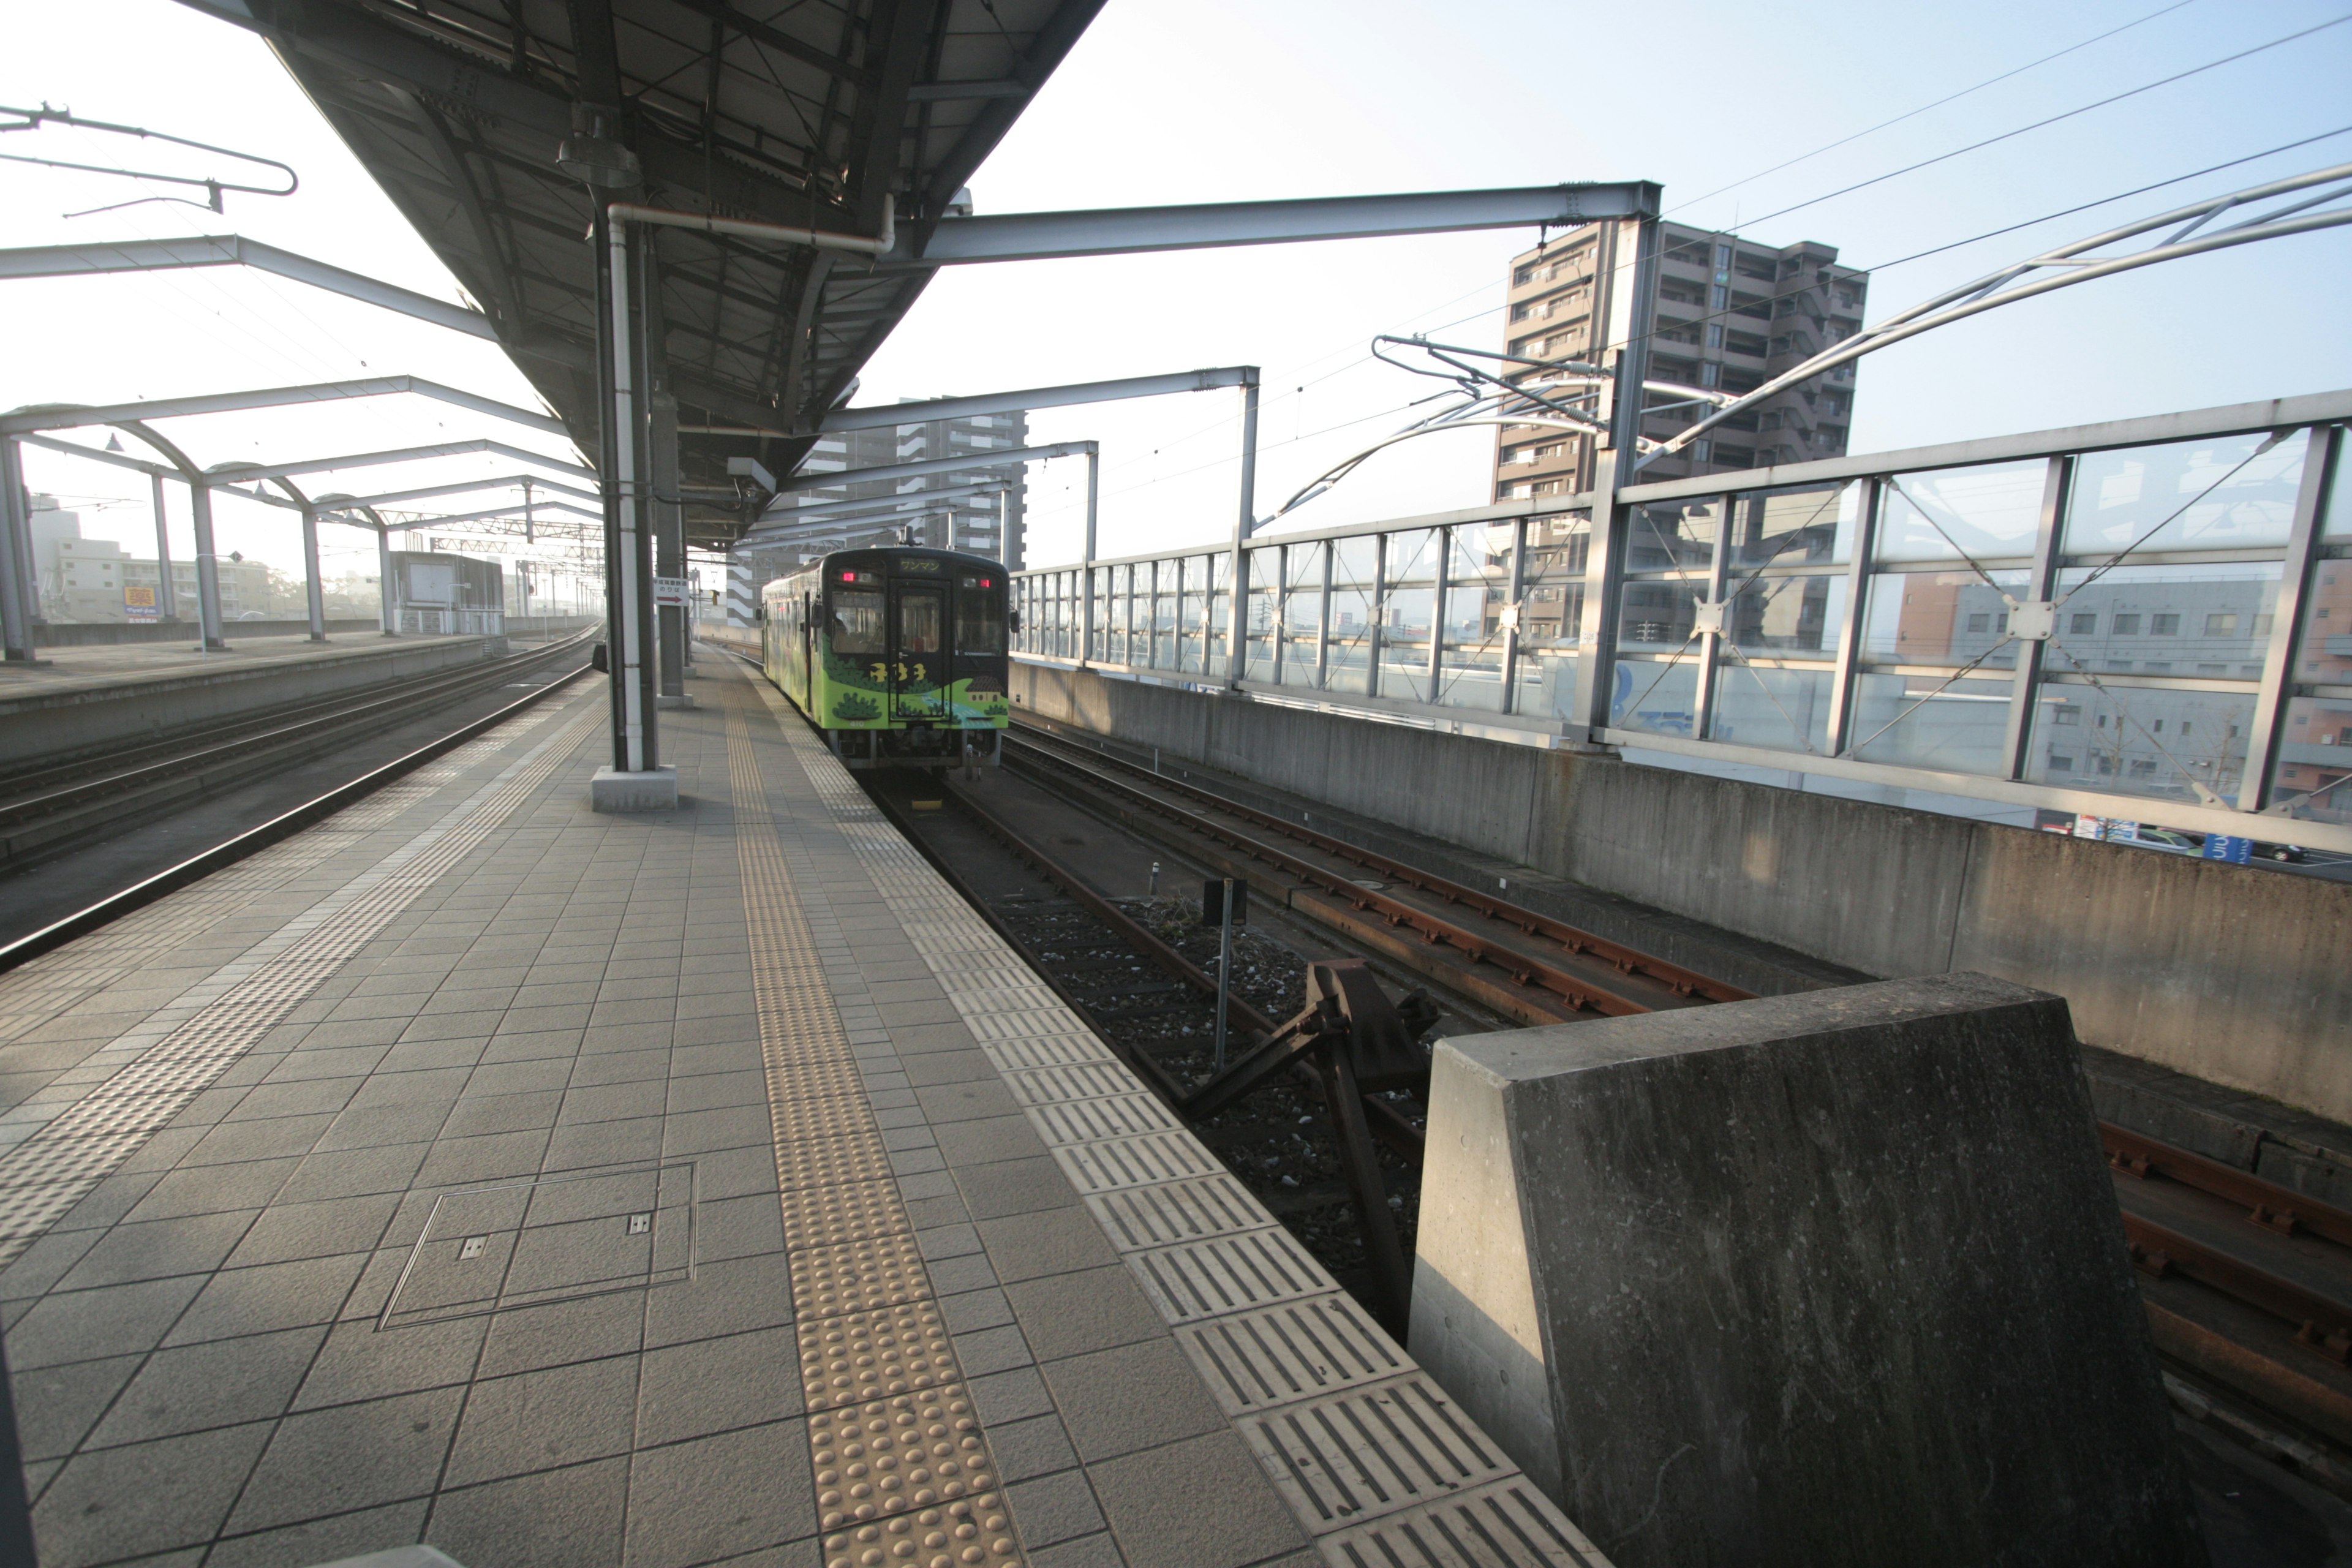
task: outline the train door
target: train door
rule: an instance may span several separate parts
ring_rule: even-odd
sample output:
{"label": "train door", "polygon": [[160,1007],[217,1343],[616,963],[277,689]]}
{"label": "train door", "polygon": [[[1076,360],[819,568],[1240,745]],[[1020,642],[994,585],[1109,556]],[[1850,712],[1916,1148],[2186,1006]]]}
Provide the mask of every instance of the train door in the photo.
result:
{"label": "train door", "polygon": [[946,650],[946,595],[943,584],[896,584],[891,678],[895,713],[901,718],[943,717],[946,711],[945,689],[950,679]]}
{"label": "train door", "polygon": [[814,711],[816,688],[813,649],[814,636],[814,595],[803,590],[798,607],[798,651],[804,700],[811,711]]}

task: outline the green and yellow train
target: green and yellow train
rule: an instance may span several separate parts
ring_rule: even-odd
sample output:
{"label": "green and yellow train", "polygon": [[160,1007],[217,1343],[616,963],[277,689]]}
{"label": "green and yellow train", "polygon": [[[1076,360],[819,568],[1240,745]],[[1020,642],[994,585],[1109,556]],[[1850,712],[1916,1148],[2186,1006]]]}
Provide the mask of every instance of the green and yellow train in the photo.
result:
{"label": "green and yellow train", "polygon": [[839,551],[763,587],[761,611],[763,671],[826,737],[835,753],[851,767],[993,765],[1000,760],[1003,731],[1008,726],[1008,583],[1003,563],[981,556],[915,546]]}

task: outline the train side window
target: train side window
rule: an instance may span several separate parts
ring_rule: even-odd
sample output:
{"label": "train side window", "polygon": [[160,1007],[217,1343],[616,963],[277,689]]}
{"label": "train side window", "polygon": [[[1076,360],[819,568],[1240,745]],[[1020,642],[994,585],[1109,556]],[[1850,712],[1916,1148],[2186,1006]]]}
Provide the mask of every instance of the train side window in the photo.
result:
{"label": "train side window", "polygon": [[877,590],[836,590],[832,595],[833,611],[826,628],[834,654],[851,657],[879,656],[885,652],[884,595]]}
{"label": "train side window", "polygon": [[956,595],[954,622],[956,652],[961,655],[977,657],[1001,657],[1004,651],[1004,617],[1003,599],[993,589],[963,589]]}

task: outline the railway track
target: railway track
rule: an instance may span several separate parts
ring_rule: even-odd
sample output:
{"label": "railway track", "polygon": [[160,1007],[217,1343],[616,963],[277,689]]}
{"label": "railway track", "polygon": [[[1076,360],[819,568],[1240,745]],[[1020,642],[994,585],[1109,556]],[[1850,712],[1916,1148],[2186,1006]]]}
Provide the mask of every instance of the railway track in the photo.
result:
{"label": "railway track", "polygon": [[[2153,1335],[2181,1403],[2329,1489],[2352,1498],[2352,1215],[2241,1170],[2102,1122],[2129,1254],[2139,1274]],[[1521,1022],[1543,1023],[1738,998],[1747,994],[1630,952],[1503,900],[1177,777],[1034,731],[1008,742],[1007,762],[1075,807],[1129,827],[1155,844],[1252,881],[1254,896],[1276,899],[1330,931],[1407,963],[1415,973]],[[1595,959],[1615,973],[1596,978]]]}
{"label": "railway track", "polygon": [[[488,679],[491,671],[473,671],[479,679],[456,691],[438,689],[429,700],[420,696],[408,707],[377,711],[375,723],[415,718],[432,708],[541,668],[544,660],[559,661],[559,669],[524,696],[454,728],[396,758],[101,898],[74,912],[0,946],[1,974],[316,824],[546,700],[591,670],[588,662],[561,668],[562,659],[583,658],[586,637],[568,638],[526,655],[496,661],[500,680]],[[268,753],[272,762],[288,761],[285,753]],[[324,744],[350,732],[337,730]]]}
{"label": "railway track", "polygon": [[395,689],[338,696],[277,708],[206,728],[202,733],[133,743],[0,771],[0,874],[20,871],[125,825],[183,803],[251,783],[257,771],[285,766],[320,753],[352,737],[407,721],[446,705],[579,658],[594,634],[586,631],[554,643],[400,683]]}
{"label": "railway track", "polygon": [[1117,757],[1033,732],[1007,735],[1006,760],[1066,797],[1252,885],[1252,896],[1279,903],[1465,997],[1522,1024],[1536,1026],[1745,999],[1752,994],[1479,889]]}

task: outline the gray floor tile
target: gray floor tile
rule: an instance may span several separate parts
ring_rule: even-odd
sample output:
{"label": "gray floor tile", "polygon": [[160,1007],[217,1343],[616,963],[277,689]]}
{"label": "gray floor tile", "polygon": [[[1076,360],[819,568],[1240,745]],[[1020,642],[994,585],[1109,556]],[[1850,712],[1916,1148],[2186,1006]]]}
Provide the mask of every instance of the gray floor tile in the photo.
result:
{"label": "gray floor tile", "polygon": [[272,1432],[268,1423],[81,1454],[65,1464],[34,1507],[35,1533],[44,1568],[67,1568],[157,1552],[210,1539],[231,1507]]}
{"label": "gray floor tile", "polygon": [[1049,1154],[1027,1158],[956,1166],[951,1172],[967,1209],[974,1219],[990,1219],[1074,1205],[1078,1200],[1067,1178]]}
{"label": "gray floor tile", "polygon": [[801,1415],[803,1405],[796,1345],[791,1331],[778,1329],[699,1341],[654,1351],[645,1356],[638,1394],[637,1444],[652,1447]]}
{"label": "gray floor tile", "polygon": [[163,1279],[171,1274],[191,1274],[218,1268],[254,1222],[254,1207],[137,1225],[114,1225],[57,1283],[58,1290],[84,1290],[94,1286],[118,1286],[144,1279]]}
{"label": "gray floor tile", "polygon": [[646,1293],[646,1343],[650,1347],[774,1327],[788,1327],[793,1321],[792,1299],[785,1258],[779,1254],[767,1254],[700,1265],[691,1280],[656,1287]]}
{"label": "gray floor tile", "polygon": [[171,1328],[165,1344],[183,1344],[335,1321],[369,1256],[362,1252],[225,1270],[211,1276],[191,1305]]}
{"label": "gray floor tile", "polygon": [[33,1368],[152,1349],[205,1283],[203,1277],[190,1275],[79,1291],[56,1293],[44,1298],[7,1329],[6,1353],[12,1371],[19,1373]]}
{"label": "gray floor tile", "polygon": [[149,1359],[89,1437],[94,1447],[131,1443],[278,1416],[285,1411],[328,1330],[320,1325],[207,1342],[161,1351]]}
{"label": "gray floor tile", "polygon": [[264,1212],[245,1235],[226,1262],[232,1268],[372,1249],[378,1244],[401,1201],[398,1194],[386,1192],[305,1203],[279,1204]]}
{"label": "gray floor tile", "polygon": [[457,1188],[511,1180],[538,1173],[549,1139],[547,1130],[533,1130],[436,1141],[418,1172],[416,1188]]}
{"label": "gray floor tile", "polygon": [[373,1317],[335,1323],[295,1400],[296,1408],[305,1410],[462,1384],[472,1374],[488,1323],[479,1317],[378,1331]]}
{"label": "gray floor tile", "polygon": [[1023,1543],[1034,1549],[1104,1531],[1107,1523],[1083,1472],[1074,1468],[1007,1486],[1007,1496]]}
{"label": "gray floor tile", "polygon": [[430,1494],[447,1450],[462,1398],[462,1390],[450,1388],[298,1414],[282,1420],[231,1516],[228,1528],[237,1531],[258,1530]]}
{"label": "gray floor tile", "polygon": [[625,1454],[631,1448],[636,1398],[637,1357],[626,1355],[476,1382],[471,1387],[443,1484],[452,1488]]}
{"label": "gray floor tile", "polygon": [[1238,1436],[1227,1429],[1091,1467],[1087,1474],[1128,1564],[1134,1568],[1233,1568],[1308,1545],[1302,1530]]}
{"label": "gray floor tile", "polygon": [[428,1147],[421,1142],[363,1149],[320,1151],[305,1157],[275,1198],[280,1204],[321,1201],[342,1197],[403,1192],[411,1184]]}
{"label": "gray floor tile", "polygon": [[631,1568],[678,1568],[803,1539],[814,1535],[814,1508],[804,1422],[794,1419],[639,1452],[633,1458],[625,1563]]}
{"label": "gray floor tile", "polygon": [[1054,1411],[1054,1401],[1036,1368],[1029,1367],[967,1380],[983,1429]]}
{"label": "gray floor tile", "polygon": [[1042,1362],[1168,1336],[1166,1324],[1123,1266],[1112,1265],[1077,1274],[1009,1284],[1005,1290],[1027,1340]]}
{"label": "gray floor tile", "polygon": [[501,1311],[492,1317],[477,1376],[485,1378],[624,1354],[633,1354],[642,1346],[645,1307],[643,1292],[625,1290]]}
{"label": "gray floor tile", "polygon": [[936,1124],[982,1118],[1020,1116],[1020,1106],[1001,1081],[974,1080],[916,1090],[917,1100],[927,1118]]}
{"label": "gray floor tile", "polygon": [[469,1568],[605,1568],[621,1562],[629,1464],[625,1458],[615,1458],[443,1492],[436,1500],[426,1539],[438,1549]]}
{"label": "gray floor tile", "polygon": [[1224,1417],[1187,1358],[1170,1339],[1162,1338],[1045,1363],[1041,1370],[1073,1442],[1087,1463],[1228,1427]]}
{"label": "gray floor tile", "polygon": [[445,1139],[546,1129],[554,1125],[563,1096],[560,1089],[530,1092],[475,1096],[470,1093],[457,1103],[441,1132]]}
{"label": "gray floor tile", "polygon": [[986,1427],[988,1444],[1003,1479],[1009,1485],[1076,1467],[1079,1463],[1056,1415],[1049,1414]]}
{"label": "gray floor tile", "polygon": [[1024,1279],[1074,1272],[1114,1262],[1117,1258],[1096,1221],[1085,1209],[1074,1207],[981,1221],[977,1226],[999,1279],[1008,1283]]}
{"label": "gray floor tile", "polygon": [[299,1156],[286,1157],[225,1165],[203,1165],[170,1172],[156,1181],[142,1199],[123,1216],[128,1223],[178,1219],[193,1215],[240,1210],[257,1210],[272,1201],[303,1159]]}
{"label": "gray floor tile", "polygon": [[142,1363],[143,1358],[134,1353],[18,1372],[11,1378],[20,1447],[26,1460],[61,1458],[72,1453],[94,1426],[109,1405]]}

